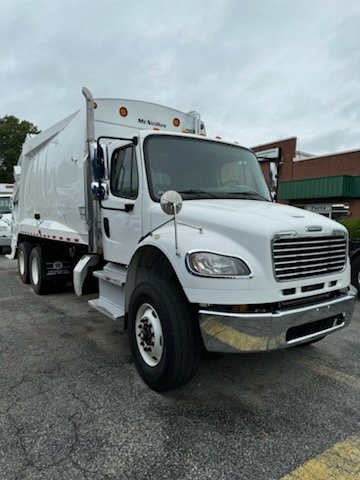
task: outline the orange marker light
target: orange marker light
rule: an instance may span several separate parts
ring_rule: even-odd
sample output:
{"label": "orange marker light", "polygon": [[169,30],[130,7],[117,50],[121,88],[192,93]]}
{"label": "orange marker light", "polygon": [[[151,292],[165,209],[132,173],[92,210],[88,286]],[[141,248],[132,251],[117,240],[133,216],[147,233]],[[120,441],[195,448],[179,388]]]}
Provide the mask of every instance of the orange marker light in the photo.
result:
{"label": "orange marker light", "polygon": [[122,106],[121,108],[120,106],[119,113],[122,117],[126,117],[128,115],[128,111],[126,107]]}
{"label": "orange marker light", "polygon": [[180,121],[178,118],[174,118],[173,120],[173,124],[175,127],[179,127],[181,122]]}

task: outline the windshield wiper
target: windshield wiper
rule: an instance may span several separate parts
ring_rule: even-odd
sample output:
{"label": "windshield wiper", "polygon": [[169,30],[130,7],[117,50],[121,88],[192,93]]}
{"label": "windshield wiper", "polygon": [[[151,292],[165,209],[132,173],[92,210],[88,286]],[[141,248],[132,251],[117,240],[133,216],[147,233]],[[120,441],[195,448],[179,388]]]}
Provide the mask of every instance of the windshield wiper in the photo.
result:
{"label": "windshield wiper", "polygon": [[211,192],[199,189],[188,189],[190,190],[185,190],[179,191],[180,194],[191,195],[197,196],[195,197],[197,198],[204,198],[204,196],[206,196],[212,198],[219,198],[219,196]]}
{"label": "windshield wiper", "polygon": [[254,199],[257,199],[265,201],[271,201],[258,193],[259,192],[252,191],[248,190],[250,191],[238,192],[233,192],[231,193],[236,194],[242,197],[246,198],[250,197]]}

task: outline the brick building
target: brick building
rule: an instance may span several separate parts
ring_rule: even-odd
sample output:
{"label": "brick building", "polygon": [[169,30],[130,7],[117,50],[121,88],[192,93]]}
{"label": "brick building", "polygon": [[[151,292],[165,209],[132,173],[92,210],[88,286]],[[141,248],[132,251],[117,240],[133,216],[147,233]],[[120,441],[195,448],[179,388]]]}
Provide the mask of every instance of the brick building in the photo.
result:
{"label": "brick building", "polygon": [[[271,189],[277,192],[278,201],[307,209],[327,216],[336,219],[347,216],[360,218],[360,150],[343,152],[334,154],[316,156],[297,150],[297,138],[294,137],[253,147],[258,155],[263,171]],[[279,161],[274,161],[277,156]]]}

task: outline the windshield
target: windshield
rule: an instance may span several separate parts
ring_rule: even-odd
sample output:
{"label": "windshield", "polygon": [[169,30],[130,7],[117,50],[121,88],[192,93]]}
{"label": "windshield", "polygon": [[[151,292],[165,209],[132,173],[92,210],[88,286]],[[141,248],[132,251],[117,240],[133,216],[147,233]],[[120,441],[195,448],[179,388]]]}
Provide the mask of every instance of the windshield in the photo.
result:
{"label": "windshield", "polygon": [[0,197],[0,214],[4,214],[11,213],[11,205],[10,200],[11,202],[11,197]]}
{"label": "windshield", "polygon": [[163,193],[168,190],[177,190],[184,199],[215,198],[235,198],[271,201],[271,197],[256,156],[251,152],[241,147],[200,139],[163,135],[156,135],[147,137],[144,147],[145,157],[150,193],[153,200],[158,201]]}

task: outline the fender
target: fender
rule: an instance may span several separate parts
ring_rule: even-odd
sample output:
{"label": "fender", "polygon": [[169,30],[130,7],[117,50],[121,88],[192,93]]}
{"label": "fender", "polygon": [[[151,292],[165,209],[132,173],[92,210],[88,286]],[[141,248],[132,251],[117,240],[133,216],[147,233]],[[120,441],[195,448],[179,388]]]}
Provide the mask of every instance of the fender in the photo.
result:
{"label": "fender", "polygon": [[[127,310],[131,293],[137,284],[147,278],[146,265],[150,266],[156,257],[163,258],[168,264],[168,268],[172,269],[189,302],[198,303],[201,299],[197,299],[190,292],[202,292],[201,298],[207,297],[207,302],[214,302],[214,294],[224,299],[224,291],[233,291],[239,293],[239,290],[246,290],[250,288],[249,281],[254,277],[255,271],[260,279],[262,268],[261,261],[242,245],[215,231],[205,230],[201,233],[197,230],[182,224],[178,224],[179,255],[176,255],[175,248],[174,226],[170,223],[163,226],[141,241],[129,264],[125,292]],[[230,256],[238,257],[245,261],[251,270],[251,277],[223,279],[197,276],[188,271],[185,260],[187,253],[194,250],[209,251]]]}

